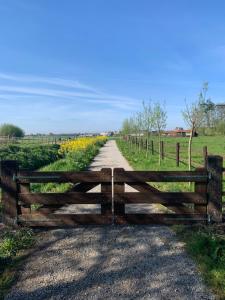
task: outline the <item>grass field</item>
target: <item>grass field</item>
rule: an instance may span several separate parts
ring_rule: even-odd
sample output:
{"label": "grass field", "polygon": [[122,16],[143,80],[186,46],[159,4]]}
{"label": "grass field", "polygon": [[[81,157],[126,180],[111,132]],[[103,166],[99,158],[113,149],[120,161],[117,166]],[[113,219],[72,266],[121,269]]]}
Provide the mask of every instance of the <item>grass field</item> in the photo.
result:
{"label": "grass field", "polygon": [[[223,156],[225,159],[225,136],[202,136],[198,137],[193,137],[193,148],[192,152],[193,152],[192,158],[193,162],[193,167],[202,166],[204,162],[203,155],[203,146],[207,146],[208,150],[208,154],[219,155]],[[164,142],[164,147],[165,157],[167,158],[166,162],[161,166],[165,165],[174,168],[176,165],[176,143],[180,143],[180,168],[184,169],[187,168],[188,154],[187,156],[188,150],[188,138],[184,137],[162,137],[162,141]],[[154,141],[154,148],[155,152],[158,152],[158,140],[156,136],[153,136],[149,139]],[[135,144],[132,147],[133,151],[135,148]],[[154,168],[154,162],[153,165]]]}
{"label": "grass field", "polygon": [[[205,281],[219,297],[218,299],[225,299],[225,228],[224,224],[221,226],[197,226],[193,227],[177,226],[174,229],[178,235],[186,244],[187,250],[196,262],[203,275]],[[157,153],[154,155],[149,154],[146,158],[146,152],[142,148],[140,152],[136,146],[131,146],[125,141],[121,139],[117,139],[117,145],[134,170],[187,170],[188,166],[187,163],[182,163],[180,167],[176,167],[175,161],[167,154],[160,167],[158,164],[158,157]],[[207,146],[210,154],[225,155],[225,137],[199,137],[194,138],[193,149],[195,162],[197,166],[203,165],[202,152],[202,147]],[[162,191],[188,191],[193,190],[193,186],[191,186],[187,183],[157,183],[152,185],[154,185]],[[176,142],[180,142],[182,148],[187,150],[187,139],[183,138],[164,138],[165,144],[165,151],[173,149]],[[187,155],[184,150],[182,153],[183,158],[187,159]]]}

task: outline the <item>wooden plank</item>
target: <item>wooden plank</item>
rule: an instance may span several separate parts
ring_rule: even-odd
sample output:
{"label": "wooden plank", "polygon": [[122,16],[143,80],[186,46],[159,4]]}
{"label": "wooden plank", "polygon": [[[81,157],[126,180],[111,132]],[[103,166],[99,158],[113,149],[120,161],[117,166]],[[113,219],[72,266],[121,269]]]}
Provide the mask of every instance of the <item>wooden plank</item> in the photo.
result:
{"label": "wooden plank", "polygon": [[135,189],[140,192],[146,193],[151,192],[161,192],[158,189],[152,186],[147,183],[143,182],[138,182],[140,183],[136,182],[134,182],[129,183],[129,186],[133,187]]}
{"label": "wooden plank", "polygon": [[157,214],[128,214],[121,216],[115,216],[115,224],[150,224],[167,225],[180,224],[184,224],[201,223],[206,224],[207,220],[207,215],[205,214],[159,214],[155,213]]}
{"label": "wooden plank", "polygon": [[13,180],[13,176],[17,174],[18,170],[18,165],[17,161],[11,160],[5,160],[0,162],[1,176],[2,199],[3,212],[2,213],[2,220],[5,225],[17,225],[18,205],[18,187],[17,183]]}
{"label": "wooden plank", "polygon": [[[119,193],[123,195],[125,194],[125,183],[123,182],[115,182],[114,180],[113,190],[114,188],[113,200],[114,208],[113,206],[114,215],[124,215],[125,213],[125,205],[122,201],[118,201],[118,197],[115,197],[115,195]],[[124,172],[124,169],[120,168],[122,169],[117,168],[117,169],[114,169],[114,173],[115,171],[115,170],[119,171]]]}
{"label": "wooden plank", "polygon": [[100,182],[93,183],[87,182],[80,182],[82,183],[77,183],[67,191],[67,193],[70,192],[87,192],[92,189],[96,186],[100,184]]}
{"label": "wooden plank", "polygon": [[[207,183],[195,183],[195,192],[198,193],[202,193],[206,195],[207,197]],[[194,206],[195,212],[196,213],[207,213],[207,205],[205,205],[205,207],[196,203]],[[206,169],[204,168],[197,168],[198,171],[203,171]]]}
{"label": "wooden plank", "polygon": [[[101,183],[101,194],[102,192],[104,196],[105,192],[107,195],[111,195],[111,197],[104,197],[103,200],[101,207],[101,214],[103,215],[107,215],[112,217],[112,181],[111,179],[111,182],[106,182]],[[104,168],[100,170],[107,176],[111,176],[112,179],[112,170],[113,169],[108,168]]]}
{"label": "wooden plank", "polygon": [[19,194],[19,201],[20,201],[26,204],[32,204],[36,203],[48,205],[55,205],[76,204],[99,204],[103,203],[105,199],[111,199],[112,198],[111,193],[83,193],[76,192],[72,193],[29,193]]}
{"label": "wooden plank", "polygon": [[[176,204],[176,206],[169,205],[165,205],[166,208],[172,211],[177,214],[189,214],[194,213],[194,209],[186,206],[182,204]],[[206,209],[205,212],[201,212],[204,213],[206,213]]]}
{"label": "wooden plank", "polygon": [[119,169],[114,169],[114,182],[122,182],[126,183],[135,182],[207,182],[208,178],[208,174],[205,170],[205,172],[195,171],[122,171]]}
{"label": "wooden plank", "polygon": [[207,159],[208,153],[207,146],[204,146],[203,149],[203,160],[204,166],[206,169],[207,165]]}
{"label": "wooden plank", "polygon": [[140,193],[133,192],[119,193],[115,192],[114,196],[114,200],[115,202],[126,203],[126,204],[131,203],[156,203],[174,205],[184,203],[188,203],[207,204],[207,199],[206,194],[190,192],[158,192]]}
{"label": "wooden plank", "polygon": [[34,227],[50,227],[52,226],[63,227],[79,225],[94,225],[111,224],[112,220],[111,216],[98,214],[49,214],[45,215],[36,213],[38,214],[32,214],[20,215],[19,218],[19,223],[23,225]]}
{"label": "wooden plank", "polygon": [[[23,204],[25,205],[20,205],[18,211],[19,214],[27,214],[31,213],[31,205],[29,204]],[[26,183],[24,184],[20,184],[19,187],[19,192],[22,193],[30,193],[30,183]]]}
{"label": "wooden plank", "polygon": [[217,222],[222,222],[222,178],[223,158],[220,156],[208,156],[207,159],[207,169],[210,175],[210,180],[209,180],[207,189],[208,195],[208,205],[207,210],[210,217],[212,221]]}
{"label": "wooden plank", "polygon": [[69,182],[73,183],[88,182],[96,182],[94,183],[103,182],[111,182],[111,176],[100,171],[90,171],[68,172],[59,172],[61,171],[53,172],[46,172],[26,171],[20,171],[18,175],[17,179],[19,183],[42,183],[55,182],[62,183]]}

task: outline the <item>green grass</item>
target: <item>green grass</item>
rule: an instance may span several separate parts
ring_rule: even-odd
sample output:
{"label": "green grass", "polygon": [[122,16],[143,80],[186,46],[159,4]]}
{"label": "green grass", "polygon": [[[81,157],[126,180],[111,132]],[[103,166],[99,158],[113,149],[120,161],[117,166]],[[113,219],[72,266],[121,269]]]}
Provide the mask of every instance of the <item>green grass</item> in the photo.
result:
{"label": "green grass", "polygon": [[219,299],[225,299],[225,228],[219,228],[215,226],[199,227],[195,227],[173,226],[177,234],[186,244],[186,248],[188,252],[196,262],[203,276],[205,281],[219,297]]}
{"label": "green grass", "polygon": [[[208,154],[217,155],[222,155],[225,159],[225,136],[201,136],[193,138],[193,154],[192,158],[194,167],[201,166],[203,165],[203,146],[207,146],[208,150]],[[170,162],[172,166],[176,166],[176,160],[175,162],[176,152],[176,143],[180,142],[180,159],[182,162],[181,166],[187,166],[188,154],[187,156],[188,142],[188,138],[184,137],[162,137],[162,141],[164,141],[164,148],[166,157],[170,158]],[[154,141],[154,149],[158,152],[158,142],[156,136],[153,136],[149,139]]]}
{"label": "green grass", "polygon": [[[94,157],[98,154],[100,147],[102,147],[104,143],[99,143],[97,144],[92,146],[88,148],[84,151],[78,151],[71,153],[67,154],[64,158],[59,160],[44,167],[39,170],[42,171],[78,171],[85,170],[90,164]],[[73,184],[67,183],[60,184],[56,183],[48,183],[46,184],[32,184],[32,191],[35,192],[64,192],[69,189],[72,185]]]}
{"label": "green grass", "polygon": [[16,270],[22,262],[25,255],[24,250],[28,249],[34,245],[35,239],[34,235],[32,230],[27,228],[17,229],[13,230],[9,228],[1,232],[0,239],[0,299],[4,299],[4,296],[13,283],[16,277]]}

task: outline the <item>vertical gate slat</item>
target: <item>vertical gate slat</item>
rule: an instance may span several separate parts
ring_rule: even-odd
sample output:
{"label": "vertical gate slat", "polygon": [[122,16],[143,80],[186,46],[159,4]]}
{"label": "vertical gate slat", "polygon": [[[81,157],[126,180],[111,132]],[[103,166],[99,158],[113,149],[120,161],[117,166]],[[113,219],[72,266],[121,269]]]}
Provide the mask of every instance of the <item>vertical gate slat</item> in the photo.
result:
{"label": "vertical gate slat", "polygon": [[105,182],[101,183],[101,192],[104,193],[110,193],[111,197],[106,197],[105,195],[104,201],[101,205],[101,214],[104,215],[112,216],[112,181],[110,181],[110,180],[112,177],[112,170],[109,168],[105,168],[101,169],[101,171],[104,175],[108,177],[109,179],[109,182]]}

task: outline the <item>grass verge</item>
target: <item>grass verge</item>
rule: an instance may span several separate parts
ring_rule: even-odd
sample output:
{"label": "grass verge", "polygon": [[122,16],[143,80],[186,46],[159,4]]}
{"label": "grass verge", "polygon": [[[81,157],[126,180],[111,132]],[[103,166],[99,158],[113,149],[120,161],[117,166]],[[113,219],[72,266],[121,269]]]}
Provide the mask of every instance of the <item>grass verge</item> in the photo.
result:
{"label": "grass verge", "polygon": [[211,226],[194,226],[190,227],[184,226],[174,226],[175,231],[179,237],[181,239],[185,242],[187,251],[192,257],[197,264],[199,269],[202,274],[205,281],[208,286],[218,295],[219,299],[225,299],[225,227]]}
{"label": "grass verge", "polygon": [[21,264],[25,255],[25,250],[33,246],[35,239],[33,231],[30,229],[25,228],[12,230],[8,228],[2,231],[0,235],[0,299],[4,299],[5,295],[13,283],[16,277],[16,270]]}

